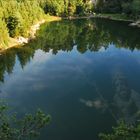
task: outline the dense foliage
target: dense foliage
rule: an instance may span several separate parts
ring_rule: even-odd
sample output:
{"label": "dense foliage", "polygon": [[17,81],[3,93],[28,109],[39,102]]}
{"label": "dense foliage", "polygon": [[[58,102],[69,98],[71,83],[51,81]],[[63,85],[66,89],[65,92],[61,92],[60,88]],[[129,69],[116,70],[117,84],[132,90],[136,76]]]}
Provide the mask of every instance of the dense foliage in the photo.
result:
{"label": "dense foliage", "polygon": [[97,0],[96,5],[96,12],[103,13],[113,13],[128,14],[126,15],[131,16],[131,18],[139,18],[140,14],[140,1],[138,0]]}
{"label": "dense foliage", "polygon": [[[2,30],[4,30],[8,32],[11,37],[14,37],[19,35],[28,36],[27,31],[32,24],[38,20],[39,20],[43,18],[43,11],[40,6],[38,1],[36,0],[28,1],[30,0],[11,0],[13,1],[5,0],[0,0],[0,23],[3,23],[3,26],[0,28],[4,28]],[[0,32],[0,34],[2,34],[1,30]],[[5,28],[6,26],[7,28],[6,30]],[[8,37],[8,34],[7,35]]]}
{"label": "dense foliage", "polygon": [[22,140],[31,139],[31,138],[36,136],[40,134],[39,133],[40,129],[44,127],[49,123],[50,117],[46,115],[40,110],[37,111],[35,115],[30,114],[26,115],[25,116],[23,119],[19,120],[16,119],[15,115],[8,115],[7,111],[8,107],[8,106],[2,103],[1,105],[0,103],[0,140]]}
{"label": "dense foliage", "polygon": [[78,15],[83,15],[87,13],[91,13],[89,12],[93,11],[93,4],[89,1],[91,0],[42,0],[44,1],[43,4],[44,2],[43,6],[44,4],[43,10],[44,8],[45,13],[48,13],[52,15],[66,16],[75,15],[75,14]]}
{"label": "dense foliage", "polygon": [[29,34],[28,30],[29,30],[31,25],[37,21],[43,18],[44,14],[44,13],[39,4],[40,3],[36,1],[38,0],[31,0],[33,1],[25,0],[11,0],[13,1],[5,0],[0,0],[0,47],[8,46],[8,42],[9,36],[13,37],[21,35],[22,36],[29,36]]}

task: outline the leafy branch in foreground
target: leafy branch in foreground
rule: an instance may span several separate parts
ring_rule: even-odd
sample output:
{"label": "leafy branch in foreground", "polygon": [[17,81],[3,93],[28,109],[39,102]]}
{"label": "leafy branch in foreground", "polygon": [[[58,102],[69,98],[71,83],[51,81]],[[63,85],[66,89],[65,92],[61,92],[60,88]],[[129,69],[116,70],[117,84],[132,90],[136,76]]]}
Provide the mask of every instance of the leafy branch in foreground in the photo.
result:
{"label": "leafy branch in foreground", "polygon": [[39,135],[40,130],[46,126],[50,121],[50,116],[45,114],[40,110],[37,111],[34,115],[30,114],[25,115],[23,119],[19,120],[17,120],[16,116],[12,115],[13,116],[9,116],[7,113],[8,109],[6,105],[0,105],[0,140],[25,140],[33,138]]}
{"label": "leafy branch in foreground", "polygon": [[135,125],[128,125],[123,121],[119,122],[119,123],[117,127],[113,127],[113,131],[112,134],[102,134],[104,133],[99,134],[100,139],[103,140],[139,140],[140,138],[140,124],[133,126]]}

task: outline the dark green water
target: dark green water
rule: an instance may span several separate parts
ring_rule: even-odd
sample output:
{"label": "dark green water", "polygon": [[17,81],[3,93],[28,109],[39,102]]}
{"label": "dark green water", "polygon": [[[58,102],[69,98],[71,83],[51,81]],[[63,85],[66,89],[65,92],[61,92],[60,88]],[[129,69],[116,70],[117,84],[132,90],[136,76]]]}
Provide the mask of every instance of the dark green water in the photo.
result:
{"label": "dark green water", "polygon": [[41,108],[45,112],[52,116],[52,121],[48,127],[44,130],[42,132],[39,140],[98,140],[98,133],[103,132],[110,132],[112,126],[115,126],[117,121],[120,119],[124,119],[129,123],[133,123],[140,119],[140,36],[140,29],[136,28],[128,27],[128,23],[95,19],[97,20],[82,20],[54,22],[42,26],[35,40],[30,42],[29,44],[21,48],[8,50],[0,56],[0,98],[5,98],[13,110],[19,114],[19,117],[29,112],[34,112],[37,108]]}

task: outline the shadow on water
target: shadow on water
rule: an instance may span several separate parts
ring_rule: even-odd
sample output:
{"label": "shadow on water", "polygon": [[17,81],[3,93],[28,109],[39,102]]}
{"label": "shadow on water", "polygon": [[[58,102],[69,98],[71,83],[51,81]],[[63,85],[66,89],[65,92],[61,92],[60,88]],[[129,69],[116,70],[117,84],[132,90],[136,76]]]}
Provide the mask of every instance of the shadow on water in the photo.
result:
{"label": "shadow on water", "polygon": [[[13,48],[3,53],[0,57],[0,78],[1,84],[5,85],[5,79],[6,75],[12,75],[16,64],[18,63],[23,71],[26,65],[32,62],[37,52],[41,50],[41,54],[37,59],[41,59],[42,55],[49,53],[54,56],[59,56],[51,63],[50,63],[40,72],[38,66],[37,69],[32,66],[29,74],[37,73],[37,77],[26,77],[29,81],[26,82],[25,77],[21,77],[25,92],[29,92],[26,98],[22,98],[24,94],[20,95],[21,97],[16,96],[21,99],[20,103],[26,99],[26,105],[34,104],[35,107],[40,99],[40,104],[45,108],[47,104],[50,108],[50,112],[54,117],[54,122],[48,131],[48,138],[52,140],[66,139],[68,140],[74,138],[87,139],[89,140],[93,138],[93,125],[95,125],[94,135],[98,134],[101,131],[111,129],[110,125],[114,124],[121,118],[125,119],[128,122],[133,123],[140,118],[140,95],[136,92],[140,90],[138,83],[139,67],[135,60],[130,58],[131,52],[139,52],[140,46],[140,41],[139,37],[140,33],[140,29],[129,27],[127,22],[110,21],[103,19],[94,19],[90,20],[74,20],[70,21],[66,20],[62,21],[49,23],[42,25],[40,30],[38,31],[36,39],[31,41],[30,43],[20,48]],[[21,89],[11,88],[12,83],[6,91],[9,92],[19,91],[22,93]],[[71,53],[69,56],[59,55],[59,52]],[[33,92],[45,93],[50,92],[51,94],[47,96],[46,94],[34,94]],[[75,51],[77,56],[74,59],[78,61],[71,60]],[[72,121],[68,122],[69,117],[73,118],[77,126]],[[50,84],[51,89],[49,92],[49,84],[46,91],[46,83],[51,83]],[[31,89],[30,82],[33,82],[34,85]],[[71,136],[66,129],[70,130],[71,127]],[[46,133],[42,137],[42,139],[46,139]],[[86,120],[83,122],[78,119],[82,116],[81,120]],[[16,81],[15,84],[23,85]],[[90,93],[94,93],[92,99]],[[68,112],[73,110],[73,114]],[[62,138],[62,133],[66,133]],[[60,102],[59,98],[64,100]],[[105,54],[101,52],[109,52]],[[48,77],[44,77],[45,73]],[[59,95],[55,95],[57,91]],[[93,108],[92,112],[89,108]],[[88,119],[90,123],[86,123]],[[93,139],[97,139],[96,135]],[[71,68],[68,62],[72,65]],[[130,82],[135,80],[135,83]],[[87,130],[85,132],[84,126]],[[125,50],[124,52],[119,50]],[[106,114],[111,114],[110,116]],[[66,126],[70,128],[65,128]],[[55,124],[56,121],[57,127]],[[77,109],[81,108],[81,110]]]}

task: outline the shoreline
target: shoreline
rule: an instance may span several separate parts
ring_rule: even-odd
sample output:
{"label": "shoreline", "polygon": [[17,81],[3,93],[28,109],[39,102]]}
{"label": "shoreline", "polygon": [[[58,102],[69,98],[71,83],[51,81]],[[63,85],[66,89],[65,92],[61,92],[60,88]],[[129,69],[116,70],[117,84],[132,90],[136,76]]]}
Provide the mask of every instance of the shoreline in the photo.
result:
{"label": "shoreline", "polygon": [[24,44],[28,44],[30,41],[31,40],[35,38],[36,38],[36,34],[38,30],[39,30],[41,25],[45,23],[53,22],[54,21],[58,21],[62,19],[61,17],[52,16],[48,16],[50,17],[47,17],[39,21],[35,24],[31,26],[29,31],[26,31],[29,33],[29,37],[26,38],[22,36],[20,36],[13,38],[9,37],[9,41],[7,46],[6,44],[5,47],[1,48],[0,49],[0,54],[9,49],[13,48],[17,48],[23,46]]}
{"label": "shoreline", "polygon": [[131,22],[137,22],[135,20],[129,19],[125,19],[121,18],[119,19],[109,16],[95,15],[90,15],[88,16],[82,16],[80,17],[76,16],[61,18],[64,19],[72,20],[79,19],[87,19],[98,18],[111,20],[118,21]]}
{"label": "shoreline", "polygon": [[125,15],[117,14],[100,14],[98,15],[93,16],[96,18],[106,19],[116,21],[129,22],[131,23],[127,24],[129,25],[127,26],[140,28],[140,18],[139,20],[129,19],[127,16],[128,19],[125,18],[127,17],[121,17]]}
{"label": "shoreline", "polygon": [[13,38],[9,37],[9,41],[7,46],[6,44],[5,47],[1,48],[0,49],[0,54],[5,51],[12,48],[16,48],[21,47],[21,46],[30,42],[30,40],[34,39],[36,36],[37,31],[39,30],[41,25],[45,23],[47,23],[55,21],[59,21],[65,19],[63,20],[68,20],[85,19],[92,19],[96,18],[112,20],[116,21],[131,22],[128,25],[128,26],[140,28],[140,21],[135,21],[132,19],[127,19],[119,18],[115,15],[105,14],[107,15],[99,14],[97,15],[81,16],[82,17],[78,16],[62,17],[53,16],[49,16],[39,21],[35,24],[31,26],[29,31],[26,31],[30,34],[29,37],[26,38],[22,36],[20,36]]}
{"label": "shoreline", "polygon": [[139,20],[127,19],[120,17],[119,18],[116,16],[123,16],[119,14],[114,15],[116,14],[111,14],[113,15],[109,14],[104,15],[102,14],[97,14],[99,15],[94,15],[84,16],[80,16],[82,17],[75,16],[63,18],[64,19],[69,20],[84,19],[92,19],[93,18],[104,19],[116,21],[125,22],[129,22],[128,26],[133,27],[140,28],[140,18]]}
{"label": "shoreline", "polygon": [[126,19],[121,17],[117,17],[118,15],[116,17],[115,13],[114,15],[109,15],[111,14],[107,15],[97,14],[99,15],[95,15],[95,18],[98,18],[111,20],[118,21],[131,22],[136,22],[132,19]]}

